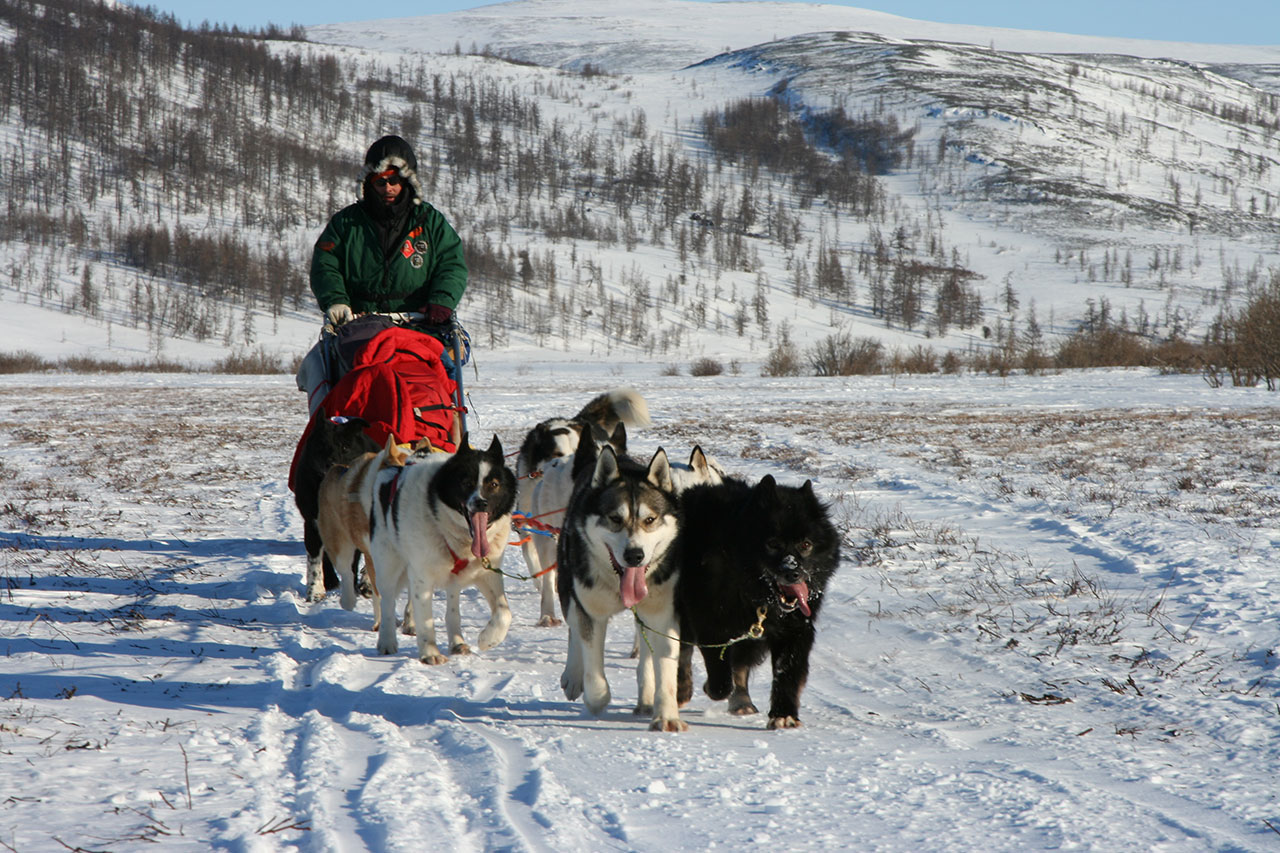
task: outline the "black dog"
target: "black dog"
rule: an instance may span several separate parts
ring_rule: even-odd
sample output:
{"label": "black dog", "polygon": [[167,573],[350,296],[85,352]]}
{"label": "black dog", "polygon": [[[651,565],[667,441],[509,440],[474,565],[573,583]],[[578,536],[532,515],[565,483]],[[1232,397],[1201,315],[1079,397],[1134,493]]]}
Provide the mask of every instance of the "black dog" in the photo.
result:
{"label": "black dog", "polygon": [[814,625],[827,584],[841,559],[839,537],[828,516],[828,508],[817,498],[808,480],[800,487],[779,486],[768,474],[755,486],[733,478],[717,485],[696,486],[683,493],[677,555],[680,572],[676,595],[682,642],[677,699],[686,703],[692,694],[691,660],[693,643],[700,647],[708,677],[703,689],[713,700],[729,699],[729,713],[739,715],[758,713],[748,692],[749,671],[771,655],[773,674],[768,729],[799,726],[799,698],[808,676],[808,662],[815,635]]}
{"label": "black dog", "polygon": [[336,589],[340,582],[324,551],[318,527],[320,485],[329,469],[336,464],[348,464],[364,453],[381,449],[362,430],[370,424],[358,417],[331,419],[321,407],[315,414],[310,432],[298,458],[294,474],[295,503],[303,519],[305,548],[307,553],[306,596],[308,601],[316,602],[324,599],[326,590]]}

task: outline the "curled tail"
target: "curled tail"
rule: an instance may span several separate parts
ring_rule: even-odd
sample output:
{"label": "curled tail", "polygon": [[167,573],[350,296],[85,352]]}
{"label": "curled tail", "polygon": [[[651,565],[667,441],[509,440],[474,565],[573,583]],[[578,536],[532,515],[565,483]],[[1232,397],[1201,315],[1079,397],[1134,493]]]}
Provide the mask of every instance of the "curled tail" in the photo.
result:
{"label": "curled tail", "polygon": [[597,425],[606,433],[612,433],[619,422],[629,427],[643,427],[651,424],[647,403],[641,394],[629,386],[612,390],[598,396],[586,404],[575,417],[575,420]]}

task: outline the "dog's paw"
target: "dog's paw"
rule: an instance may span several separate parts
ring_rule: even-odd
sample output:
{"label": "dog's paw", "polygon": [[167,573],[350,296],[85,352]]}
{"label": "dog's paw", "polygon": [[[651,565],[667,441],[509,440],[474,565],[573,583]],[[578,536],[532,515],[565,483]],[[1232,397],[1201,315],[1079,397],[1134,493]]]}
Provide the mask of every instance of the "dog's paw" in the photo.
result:
{"label": "dog's paw", "polygon": [[611,693],[606,686],[602,693],[593,696],[590,692],[585,693],[583,701],[589,712],[594,716],[599,716],[603,713],[610,703],[611,699]]}
{"label": "dog's paw", "polygon": [[495,625],[489,625],[481,632],[477,639],[478,647],[482,652],[497,645],[504,639],[508,632],[509,624],[509,619],[508,621]]}
{"label": "dog's paw", "polygon": [[537,623],[536,627],[558,627],[564,624],[563,620],[551,615],[543,615]]}
{"label": "dog's paw", "polygon": [[326,596],[326,592],[322,586],[318,588],[308,588],[305,598],[308,603],[318,603],[323,601]]}
{"label": "dog's paw", "polygon": [[637,704],[633,710],[633,714],[640,716],[651,716],[653,713],[653,704]]}
{"label": "dog's paw", "polygon": [[688,730],[688,724],[683,720],[678,717],[656,718],[650,724],[649,728],[651,731],[670,732],[684,732]]}
{"label": "dog's paw", "polygon": [[768,730],[797,728],[802,725],[798,718],[790,716],[782,716],[780,717],[771,717],[768,722],[767,726]]}
{"label": "dog's paw", "polygon": [[465,643],[458,643],[452,646],[450,650],[450,654],[455,655],[469,655],[473,653],[469,645]]}
{"label": "dog's paw", "polygon": [[419,656],[420,661],[424,664],[435,666],[444,664],[448,662],[449,658],[437,650],[435,651],[429,651],[424,653]]}
{"label": "dog's paw", "polygon": [[381,655],[388,655],[395,654],[398,650],[398,645],[393,639],[390,643],[385,643],[380,640],[377,644],[377,652]]}
{"label": "dog's paw", "polygon": [[704,693],[710,698],[715,701],[720,701],[728,698],[732,690],[732,685],[726,680],[722,683],[714,683],[710,680],[704,682],[703,689]]}
{"label": "dog's paw", "polygon": [[356,596],[353,589],[350,593],[344,585],[340,594],[340,604],[342,608],[349,611],[354,610],[356,602]]}
{"label": "dog's paw", "polygon": [[757,707],[753,704],[749,698],[743,699],[735,699],[731,698],[728,707],[728,713],[737,716],[745,716],[759,713]]}
{"label": "dog's paw", "polygon": [[561,686],[565,696],[568,700],[573,701],[579,698],[583,692],[583,687],[581,679],[575,679],[570,677],[569,673],[566,670],[561,677]]}

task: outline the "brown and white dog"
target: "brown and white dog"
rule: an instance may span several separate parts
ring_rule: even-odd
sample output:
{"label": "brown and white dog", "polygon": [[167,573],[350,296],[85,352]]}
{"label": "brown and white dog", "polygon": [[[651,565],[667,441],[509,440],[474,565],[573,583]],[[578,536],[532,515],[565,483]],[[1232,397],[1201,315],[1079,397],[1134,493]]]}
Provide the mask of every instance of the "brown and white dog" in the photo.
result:
{"label": "brown and white dog", "polygon": [[314,418],[307,438],[298,455],[292,484],[298,509],[303,519],[304,541],[307,554],[307,566],[305,578],[306,601],[319,602],[325,598],[326,590],[339,586],[339,580],[331,565],[326,563],[323,545],[317,524],[320,485],[330,468],[336,464],[348,464],[365,453],[378,451],[378,445],[364,434],[364,429],[370,425],[360,417],[331,416],[321,407]]}
{"label": "brown and white dog", "polygon": [[387,467],[402,468],[416,452],[427,449],[421,446],[400,445],[390,436],[383,451],[365,453],[349,464],[332,466],[321,482],[318,498],[319,512],[316,521],[324,549],[340,580],[340,603],[344,609],[353,610],[357,596],[356,589],[355,566],[358,555],[363,555],[365,576],[372,592],[374,617],[373,630],[378,630],[381,615],[375,565],[369,551],[369,519],[377,473]]}

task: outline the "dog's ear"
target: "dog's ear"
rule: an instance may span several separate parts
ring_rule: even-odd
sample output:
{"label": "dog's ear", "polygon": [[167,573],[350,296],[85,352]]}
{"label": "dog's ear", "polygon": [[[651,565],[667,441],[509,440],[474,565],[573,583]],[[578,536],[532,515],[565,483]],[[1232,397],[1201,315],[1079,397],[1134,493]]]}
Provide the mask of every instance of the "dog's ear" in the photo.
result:
{"label": "dog's ear", "polygon": [[388,434],[387,438],[384,445],[385,461],[386,463],[396,467],[403,467],[406,453],[402,446],[398,444],[394,435]]}
{"label": "dog's ear", "polygon": [[600,487],[616,479],[619,474],[619,469],[616,454],[611,446],[606,445],[600,452],[595,464],[592,480],[592,487]]}
{"label": "dog's ear", "polygon": [[625,454],[627,449],[627,433],[625,425],[620,421],[615,428],[611,436],[608,437],[608,442],[618,454]]}
{"label": "dog's ear", "polygon": [[576,450],[572,456],[571,476],[575,484],[584,476],[584,472],[594,472],[598,456],[597,446],[592,440],[578,445]]}
{"label": "dog's ear", "polygon": [[811,480],[806,479],[800,490],[802,497],[808,500],[816,500],[816,495],[813,489]]}
{"label": "dog's ear", "polygon": [[488,449],[487,448],[486,454],[493,459],[498,461],[498,464],[501,464],[504,457],[502,445],[497,435],[495,434]]}
{"label": "dog's ear", "polygon": [[705,478],[709,472],[709,465],[706,457],[699,444],[695,445],[689,460],[689,465],[690,469],[701,477]]}
{"label": "dog's ear", "polygon": [[771,474],[766,474],[757,484],[752,491],[752,498],[755,503],[762,506],[776,500],[777,490],[777,482]]}
{"label": "dog's ear", "polygon": [[648,468],[647,480],[661,490],[667,492],[674,492],[671,469],[668,458],[663,448],[659,448],[652,458]]}

